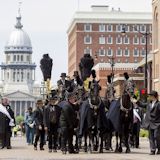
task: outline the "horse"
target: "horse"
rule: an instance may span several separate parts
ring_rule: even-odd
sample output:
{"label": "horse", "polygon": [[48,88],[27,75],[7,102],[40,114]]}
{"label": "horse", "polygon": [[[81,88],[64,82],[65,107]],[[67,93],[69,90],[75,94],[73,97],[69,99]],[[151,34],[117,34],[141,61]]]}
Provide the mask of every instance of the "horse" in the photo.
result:
{"label": "horse", "polygon": [[[107,118],[109,119],[111,123],[113,128],[111,129],[114,130],[116,133],[116,147],[115,152],[119,152],[121,153],[123,151],[122,148],[123,141],[126,147],[126,153],[130,153],[129,138],[130,129],[131,129],[133,122],[133,104],[130,98],[134,96],[134,87],[131,85],[125,88],[121,96],[118,100],[112,101],[110,107]],[[119,137],[119,142],[118,140]]]}
{"label": "horse", "polygon": [[[90,82],[90,87],[89,96],[87,100],[83,101],[83,102],[80,109],[80,126],[79,135],[82,136],[84,135],[85,137],[85,150],[87,153],[88,149],[91,154],[94,151],[92,150],[97,151],[99,146],[99,152],[102,153],[103,151],[103,133],[105,126],[106,119],[105,114],[105,110],[104,105],[99,95],[101,88],[99,84],[98,85],[99,81],[95,81]],[[89,148],[87,148],[87,135],[89,138]],[[100,147],[99,144],[99,138],[100,136],[101,141],[100,142]],[[97,136],[98,134],[99,136]]]}

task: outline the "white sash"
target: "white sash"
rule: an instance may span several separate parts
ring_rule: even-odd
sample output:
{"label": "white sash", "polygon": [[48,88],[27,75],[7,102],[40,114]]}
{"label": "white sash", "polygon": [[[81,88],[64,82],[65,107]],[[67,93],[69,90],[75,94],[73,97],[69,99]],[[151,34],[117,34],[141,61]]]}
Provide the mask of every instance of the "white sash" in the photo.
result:
{"label": "white sash", "polygon": [[15,126],[14,121],[14,119],[12,119],[9,113],[6,108],[6,107],[1,104],[0,105],[0,112],[4,114],[10,119],[9,126]]}
{"label": "white sash", "polygon": [[134,107],[133,112],[134,116],[139,119],[140,123],[141,122],[141,118],[137,112],[135,108]]}

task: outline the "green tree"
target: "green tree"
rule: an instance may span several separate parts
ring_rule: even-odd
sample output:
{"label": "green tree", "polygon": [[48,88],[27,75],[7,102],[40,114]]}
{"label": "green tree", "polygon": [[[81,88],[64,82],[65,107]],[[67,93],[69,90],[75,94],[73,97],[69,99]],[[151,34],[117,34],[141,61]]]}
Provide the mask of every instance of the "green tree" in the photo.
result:
{"label": "green tree", "polygon": [[16,119],[16,123],[17,125],[22,124],[20,123],[24,121],[24,117],[22,116],[17,116]]}

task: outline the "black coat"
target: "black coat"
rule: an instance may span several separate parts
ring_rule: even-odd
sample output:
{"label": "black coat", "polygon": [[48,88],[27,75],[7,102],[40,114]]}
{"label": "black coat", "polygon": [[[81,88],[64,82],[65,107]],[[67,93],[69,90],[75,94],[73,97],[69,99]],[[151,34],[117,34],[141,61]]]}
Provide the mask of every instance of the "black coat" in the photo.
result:
{"label": "black coat", "polygon": [[67,80],[66,79],[64,84],[63,83],[61,79],[57,81],[57,82],[58,87],[60,85],[64,85],[64,86],[64,89],[69,90],[71,86],[71,82]]}
{"label": "black coat", "polygon": [[40,110],[42,109],[38,108],[34,111],[34,118],[36,127],[37,129],[40,125],[43,126],[44,126],[43,119],[44,113],[44,109]]}
{"label": "black coat", "polygon": [[62,107],[60,118],[60,127],[66,127],[70,129],[74,129],[72,128],[76,127],[76,113],[74,107],[76,106],[72,104],[67,101],[64,101],[61,107]]}
{"label": "black coat", "polygon": [[[51,110],[49,109],[53,106],[50,105],[49,105],[45,107],[47,108],[44,109],[44,120],[43,118],[44,122],[44,127],[47,127],[49,131],[51,126],[50,120],[50,116]],[[57,105],[54,106],[55,107],[56,117],[56,123],[53,125],[58,128],[59,124],[59,121],[61,112],[61,108]]]}
{"label": "black coat", "polygon": [[105,107],[103,102],[101,100],[101,102],[99,106],[99,110],[98,112],[96,124],[95,123],[93,117],[94,112],[93,109],[90,108],[89,100],[87,100],[83,102],[81,107],[80,110],[80,124],[79,135],[82,136],[86,128],[90,128],[95,125],[95,127],[96,125],[98,130],[106,130],[108,128],[108,124],[107,119],[105,113]]}
{"label": "black coat", "polygon": [[144,108],[145,106],[146,108],[146,112],[145,121],[144,119],[145,123],[144,127],[147,129],[158,129],[156,128],[160,127],[160,102],[157,100],[152,109],[151,105],[152,107],[152,103],[148,103],[148,104],[140,102],[140,101],[137,102],[139,106]]}

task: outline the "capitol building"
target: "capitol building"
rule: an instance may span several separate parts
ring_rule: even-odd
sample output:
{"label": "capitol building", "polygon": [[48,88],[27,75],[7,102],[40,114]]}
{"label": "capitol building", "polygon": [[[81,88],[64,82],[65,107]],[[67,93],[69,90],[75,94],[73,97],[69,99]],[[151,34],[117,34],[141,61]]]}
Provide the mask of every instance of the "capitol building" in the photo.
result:
{"label": "capitol building", "polygon": [[31,41],[27,33],[23,30],[23,26],[21,22],[21,17],[20,10],[19,8],[18,14],[16,18],[16,24],[14,29],[11,33],[7,42],[5,46],[4,52],[5,54],[5,62],[0,65],[1,69],[0,93],[1,97],[6,97],[10,100],[10,104],[15,113],[15,116],[20,115],[24,115],[24,113],[27,109],[29,107],[35,107],[35,102],[40,96],[40,86],[35,80],[35,74],[36,64],[32,62],[32,46]]}

